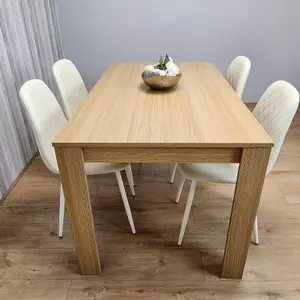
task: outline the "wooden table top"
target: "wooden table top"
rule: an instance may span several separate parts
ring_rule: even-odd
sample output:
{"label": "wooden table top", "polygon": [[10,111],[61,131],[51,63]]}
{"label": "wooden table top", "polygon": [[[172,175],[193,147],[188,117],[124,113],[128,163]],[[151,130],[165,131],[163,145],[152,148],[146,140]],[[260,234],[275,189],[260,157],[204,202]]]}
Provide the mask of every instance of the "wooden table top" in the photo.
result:
{"label": "wooden table top", "polygon": [[53,143],[55,147],[183,147],[212,147],[216,148],[237,147],[271,147],[273,142],[230,86],[214,64],[210,62],[188,62],[179,64],[182,74],[181,80],[175,88],[165,92],[151,90],[142,82],[141,73],[146,63],[119,63],[111,65],[76,111],[71,119],[55,139]]}

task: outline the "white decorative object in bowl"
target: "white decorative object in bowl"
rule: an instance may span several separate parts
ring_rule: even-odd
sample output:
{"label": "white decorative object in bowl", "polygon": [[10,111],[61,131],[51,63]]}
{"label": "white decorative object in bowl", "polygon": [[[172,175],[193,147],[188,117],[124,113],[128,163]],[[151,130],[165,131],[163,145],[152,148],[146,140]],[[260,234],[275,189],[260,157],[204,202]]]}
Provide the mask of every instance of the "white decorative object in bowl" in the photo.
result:
{"label": "white decorative object in bowl", "polygon": [[174,62],[170,56],[166,55],[164,60],[161,56],[159,63],[155,65],[149,65],[145,67],[141,75],[146,85],[153,89],[158,90],[165,90],[173,87],[178,84],[181,78],[181,73],[178,67]]}

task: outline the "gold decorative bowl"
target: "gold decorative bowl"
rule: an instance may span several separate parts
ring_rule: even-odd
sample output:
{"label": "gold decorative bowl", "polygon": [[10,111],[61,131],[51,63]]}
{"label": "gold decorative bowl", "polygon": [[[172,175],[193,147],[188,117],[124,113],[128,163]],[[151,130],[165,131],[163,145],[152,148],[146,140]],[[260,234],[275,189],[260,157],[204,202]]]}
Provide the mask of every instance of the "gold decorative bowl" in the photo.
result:
{"label": "gold decorative bowl", "polygon": [[175,76],[154,76],[150,77],[144,76],[143,72],[142,74],[142,78],[146,85],[155,90],[166,90],[172,88],[177,85],[181,78],[181,73]]}

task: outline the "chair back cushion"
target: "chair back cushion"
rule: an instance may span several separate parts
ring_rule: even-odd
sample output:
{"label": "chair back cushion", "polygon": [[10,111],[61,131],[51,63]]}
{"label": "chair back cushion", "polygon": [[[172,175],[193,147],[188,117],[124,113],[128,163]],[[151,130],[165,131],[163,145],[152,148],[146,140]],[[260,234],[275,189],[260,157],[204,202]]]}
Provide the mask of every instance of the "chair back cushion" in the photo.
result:
{"label": "chair back cushion", "polygon": [[277,81],[270,86],[264,93],[254,109],[253,114],[265,130],[274,141],[274,146],[271,153],[267,173],[268,173],[274,165],[278,156],[285,137],[298,107],[299,101],[299,94],[295,87],[285,81]]}
{"label": "chair back cushion", "polygon": [[70,119],[73,113],[81,102],[83,101],[88,94],[86,87],[80,74],[75,65],[71,61],[66,59],[63,59],[56,62],[52,67],[53,73],[57,83],[61,96],[62,107],[65,115],[67,119]]}
{"label": "chair back cushion", "polygon": [[247,81],[251,67],[251,63],[249,59],[247,57],[241,56],[237,56],[232,62],[229,67],[227,71],[226,78],[229,83],[239,96],[241,99],[244,89],[245,85]]}
{"label": "chair back cushion", "polygon": [[21,88],[19,94],[22,102],[29,117],[35,137],[41,157],[47,167],[54,173],[58,173],[58,168],[54,149],[52,146],[52,142],[55,137],[63,128],[67,121],[60,106],[59,105],[54,95],[48,87],[42,80],[34,79],[26,82]]}

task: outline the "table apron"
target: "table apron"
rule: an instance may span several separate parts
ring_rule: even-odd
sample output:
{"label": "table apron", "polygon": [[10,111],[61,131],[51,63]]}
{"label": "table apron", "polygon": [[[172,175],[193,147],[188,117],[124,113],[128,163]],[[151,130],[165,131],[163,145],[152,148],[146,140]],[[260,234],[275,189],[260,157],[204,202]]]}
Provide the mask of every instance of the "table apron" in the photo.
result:
{"label": "table apron", "polygon": [[242,148],[147,148],[141,147],[131,148],[109,147],[101,148],[82,148],[85,162],[124,162],[128,163],[141,162],[178,162],[176,163],[190,162],[233,163],[240,163],[242,152]]}

